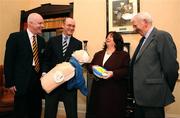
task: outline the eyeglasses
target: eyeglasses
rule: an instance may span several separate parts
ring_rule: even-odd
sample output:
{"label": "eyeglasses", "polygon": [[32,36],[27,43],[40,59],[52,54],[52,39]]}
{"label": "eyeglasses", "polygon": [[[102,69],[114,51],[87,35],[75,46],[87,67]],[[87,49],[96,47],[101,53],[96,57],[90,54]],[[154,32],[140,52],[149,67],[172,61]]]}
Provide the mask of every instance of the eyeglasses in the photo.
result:
{"label": "eyeglasses", "polygon": [[72,27],[75,28],[75,25],[69,24],[65,25],[68,27]]}

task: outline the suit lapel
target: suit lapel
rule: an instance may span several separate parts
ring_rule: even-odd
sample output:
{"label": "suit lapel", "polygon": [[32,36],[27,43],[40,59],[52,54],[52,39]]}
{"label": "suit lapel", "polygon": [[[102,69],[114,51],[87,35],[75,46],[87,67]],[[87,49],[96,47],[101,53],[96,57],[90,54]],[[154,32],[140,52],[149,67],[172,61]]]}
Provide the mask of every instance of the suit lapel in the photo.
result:
{"label": "suit lapel", "polygon": [[154,39],[155,33],[157,30],[158,29],[154,28],[146,40],[144,44],[141,48],[136,58],[136,61],[141,57],[143,53],[147,48],[148,46],[152,41]]}
{"label": "suit lapel", "polygon": [[[99,60],[100,58],[101,66],[102,66],[105,66],[107,62],[109,59],[104,63],[104,65],[103,64],[103,61],[106,51],[103,51],[102,54],[101,53]],[[110,57],[109,56],[109,58],[110,58]]]}
{"label": "suit lapel", "polygon": [[[111,60],[116,53],[116,50],[115,53],[114,51],[106,61],[103,66],[105,67],[110,64],[111,65],[112,60]],[[102,63],[105,55],[105,51],[104,54],[102,56]]]}
{"label": "suit lapel", "polygon": [[67,49],[68,51],[72,49],[72,45],[74,45],[73,42],[73,38],[71,37],[69,41],[69,43]]}
{"label": "suit lapel", "polygon": [[62,35],[59,36],[55,38],[57,38],[56,41],[56,47],[57,51],[60,55],[60,57],[63,57],[63,52],[62,54],[63,50],[62,41],[63,40]]}
{"label": "suit lapel", "polygon": [[37,38],[38,50],[39,53],[37,54],[40,54],[42,50],[41,49],[41,44],[40,37],[38,35]]}
{"label": "suit lapel", "polygon": [[28,36],[28,34],[26,30],[23,34],[25,34],[23,36],[25,37],[22,39],[25,39],[25,44],[23,45],[27,44],[28,51],[29,49],[31,53],[33,53],[32,50],[30,40]]}

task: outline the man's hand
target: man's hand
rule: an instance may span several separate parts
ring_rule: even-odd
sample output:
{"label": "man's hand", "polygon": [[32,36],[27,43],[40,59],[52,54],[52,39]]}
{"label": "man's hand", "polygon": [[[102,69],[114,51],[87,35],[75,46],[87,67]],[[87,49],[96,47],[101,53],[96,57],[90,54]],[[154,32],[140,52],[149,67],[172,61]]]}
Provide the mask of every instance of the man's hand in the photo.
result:
{"label": "man's hand", "polygon": [[16,90],[17,91],[15,86],[13,86],[9,88],[12,93],[15,94]]}

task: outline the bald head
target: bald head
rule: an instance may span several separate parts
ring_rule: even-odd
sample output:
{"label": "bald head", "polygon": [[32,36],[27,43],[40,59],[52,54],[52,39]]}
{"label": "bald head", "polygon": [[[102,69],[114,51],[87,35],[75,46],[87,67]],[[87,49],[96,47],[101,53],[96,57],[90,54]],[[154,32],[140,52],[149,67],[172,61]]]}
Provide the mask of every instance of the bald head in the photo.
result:
{"label": "bald head", "polygon": [[28,16],[27,21],[28,25],[28,29],[34,34],[36,34],[34,35],[42,33],[42,30],[44,26],[44,22],[43,18],[40,14],[36,13],[32,13]]}
{"label": "bald head", "polygon": [[32,22],[39,20],[43,20],[42,16],[40,14],[36,13],[33,13],[29,14],[29,15],[27,19],[28,25],[31,21]]}
{"label": "bald head", "polygon": [[73,18],[68,17],[64,19],[66,20],[64,22],[65,24],[70,22],[74,24],[75,24],[75,22]]}

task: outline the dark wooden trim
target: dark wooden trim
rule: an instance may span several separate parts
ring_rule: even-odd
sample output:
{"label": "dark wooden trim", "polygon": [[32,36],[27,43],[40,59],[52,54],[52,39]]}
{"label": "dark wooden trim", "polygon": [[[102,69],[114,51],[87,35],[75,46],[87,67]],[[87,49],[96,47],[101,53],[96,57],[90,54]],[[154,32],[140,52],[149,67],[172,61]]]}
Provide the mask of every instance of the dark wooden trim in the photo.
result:
{"label": "dark wooden trim", "polygon": [[50,18],[65,17],[73,17],[73,3],[71,3],[68,5],[53,5],[50,3],[46,3],[48,4],[43,4],[39,7],[29,10],[25,11],[26,10],[21,10],[20,26],[20,30],[24,30],[24,23],[28,22],[27,21],[27,18],[30,13],[38,13],[42,15],[44,19]]}

